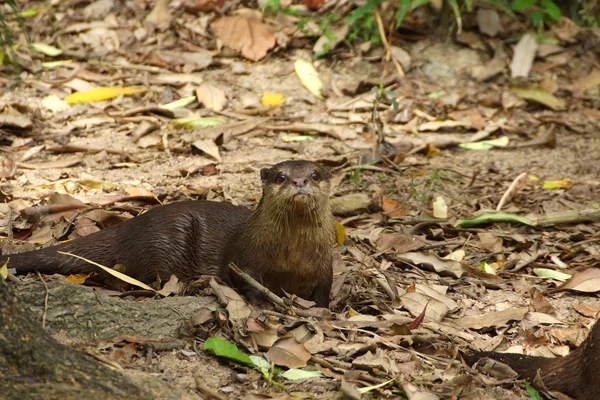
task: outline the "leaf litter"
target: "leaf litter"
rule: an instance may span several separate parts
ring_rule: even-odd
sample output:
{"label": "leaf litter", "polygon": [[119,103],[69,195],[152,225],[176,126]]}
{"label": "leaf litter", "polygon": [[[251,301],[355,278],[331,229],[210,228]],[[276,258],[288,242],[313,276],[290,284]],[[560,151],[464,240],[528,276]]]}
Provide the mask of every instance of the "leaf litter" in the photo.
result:
{"label": "leaf litter", "polygon": [[[453,362],[457,350],[510,350],[534,354],[567,353],[568,346],[580,343],[600,308],[598,299],[583,294],[597,292],[600,261],[598,202],[598,114],[592,99],[599,81],[594,65],[581,55],[585,45],[566,24],[550,28],[560,46],[551,48],[500,24],[494,10],[478,10],[479,32],[464,30],[454,43],[436,43],[432,37],[388,48],[409,80],[369,49],[361,57],[334,41],[330,58],[313,59],[309,53],[325,49],[315,36],[303,36],[289,20],[266,17],[254,9],[217,16],[211,10],[224,4],[195,4],[209,14],[176,11],[167,1],[126,5],[108,0],[75,10],[73,19],[64,4],[52,6],[62,12],[61,35],[55,37],[28,18],[24,23],[35,35],[41,61],[56,62],[59,56],[72,59],[67,65],[23,73],[22,87],[0,93],[0,126],[3,146],[0,221],[2,236],[41,245],[104,228],[111,217],[91,213],[98,206],[116,220],[132,217],[156,202],[203,198],[255,207],[260,195],[256,170],[287,158],[310,158],[334,168],[334,208],[340,225],[331,319],[252,310],[238,294],[215,281],[200,283],[201,293],[216,293],[227,311],[213,310],[198,318],[183,350],[155,353],[150,367],[199,399],[192,376],[203,376],[205,385],[228,397],[289,393],[328,397],[338,391],[388,397],[399,393],[430,398],[472,391],[486,398],[529,398],[519,381],[510,391],[497,385],[498,381]],[[121,345],[125,370],[145,369],[139,348],[122,341],[105,346],[111,354]],[[246,367],[220,363],[196,346],[216,339],[226,341],[225,357]],[[378,102],[372,89],[385,81],[384,89],[394,93],[399,113],[395,114],[392,100]],[[171,280],[158,288],[166,297],[181,292],[180,283]],[[503,51],[499,34],[521,35],[518,44]],[[552,127],[556,141],[534,140]],[[311,137],[290,148],[291,135]],[[488,149],[474,152],[459,147],[466,143]],[[56,192],[81,202],[76,208],[67,198],[52,197]],[[247,107],[250,96],[263,101],[259,106]],[[17,54],[28,61],[27,46],[19,47]],[[284,43],[305,39],[305,49]],[[523,80],[507,83],[501,76],[510,74]],[[0,74],[0,89],[8,88],[9,79]],[[481,272],[482,263],[491,267],[494,273]],[[31,207],[49,207],[31,215]],[[374,148],[386,157],[372,158]],[[38,18],[56,25],[47,14]],[[545,81],[527,81],[533,74]]]}

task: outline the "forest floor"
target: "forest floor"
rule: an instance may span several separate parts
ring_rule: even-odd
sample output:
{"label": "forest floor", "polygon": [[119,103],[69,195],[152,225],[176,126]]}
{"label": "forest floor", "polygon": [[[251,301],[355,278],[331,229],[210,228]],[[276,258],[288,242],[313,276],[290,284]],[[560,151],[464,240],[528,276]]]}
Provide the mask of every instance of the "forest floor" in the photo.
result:
{"label": "forest floor", "polygon": [[[289,395],[329,399],[338,392],[359,398],[358,388],[375,397],[528,399],[524,383],[507,376],[490,376],[461,364],[458,352],[476,350],[516,351],[543,356],[563,355],[583,341],[599,310],[600,222],[586,221],[535,226],[502,222],[458,228],[455,221],[495,210],[511,183],[523,173],[520,183],[501,210],[536,220],[556,212],[596,210],[600,207],[599,69],[594,32],[580,30],[566,19],[533,43],[520,40],[523,29],[506,23],[494,37],[480,32],[476,23],[465,22],[461,35],[446,37],[415,23],[390,38],[405,75],[386,56],[385,46],[340,42],[326,58],[315,59],[312,47],[319,35],[297,31],[292,15],[267,16],[263,24],[249,13],[236,14],[242,21],[219,20],[220,16],[173,0],[166,9],[151,13],[151,2],[104,0],[57,5],[24,20],[32,43],[56,46],[62,53],[51,57],[42,46],[33,61],[22,37],[17,52],[24,67],[18,87],[0,68],[0,198],[0,231],[5,251],[53,243],[96,231],[113,216],[128,218],[152,205],[186,199],[225,201],[254,208],[260,196],[259,169],[287,159],[310,159],[333,168],[333,196],[338,202],[337,220],[346,228],[344,246],[338,247],[331,321],[255,313],[246,322],[206,324],[204,333],[182,321],[188,335],[184,347],[147,354],[141,350],[146,339],[134,325],[105,330],[96,340],[59,327],[64,311],[46,320],[47,328],[58,338],[118,366],[134,380],[157,376],[177,398],[204,398],[211,389],[224,398],[285,398]],[[264,354],[276,339],[290,334],[311,354],[306,370],[320,370],[324,376],[293,381],[273,374],[273,383],[255,369],[218,358],[202,350],[206,336],[225,337],[247,353]],[[66,103],[67,95],[100,87],[136,87],[144,90],[99,102]],[[217,32],[242,30],[246,23],[257,36],[241,55],[216,41]],[[311,61],[324,85],[322,100],[304,87],[294,66],[297,60]],[[65,206],[69,211],[46,214],[34,225],[21,213],[38,205]],[[475,151],[458,144],[497,138],[496,147]],[[178,118],[209,118],[198,120],[215,126],[185,130]],[[279,106],[264,106],[266,92],[283,101]],[[184,108],[160,107],[196,95]],[[159,302],[167,301],[129,296],[120,302]],[[379,101],[373,89],[382,85],[390,102]],[[68,59],[73,61],[51,69],[39,63]],[[42,294],[31,318],[45,314]],[[114,290],[84,287],[113,298]],[[29,281],[19,291],[44,288]],[[510,78],[519,67],[529,78]],[[375,143],[386,157],[372,157]],[[10,28],[19,31],[16,21],[7,14]],[[546,276],[550,270],[568,274]],[[38,2],[22,1],[22,8]],[[548,291],[566,283],[562,291]]]}

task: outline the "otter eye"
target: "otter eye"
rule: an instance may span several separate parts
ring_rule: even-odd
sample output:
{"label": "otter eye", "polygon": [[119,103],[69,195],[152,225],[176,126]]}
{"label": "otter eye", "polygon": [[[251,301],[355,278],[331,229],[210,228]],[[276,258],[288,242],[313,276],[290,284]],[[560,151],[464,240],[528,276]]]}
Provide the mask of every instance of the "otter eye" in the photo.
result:
{"label": "otter eye", "polygon": [[280,174],[276,177],[275,181],[276,183],[281,184],[285,182],[286,180],[286,175],[284,174]]}
{"label": "otter eye", "polygon": [[321,177],[320,178],[320,174],[316,171],[314,171],[310,174],[310,178],[315,181],[319,181]]}

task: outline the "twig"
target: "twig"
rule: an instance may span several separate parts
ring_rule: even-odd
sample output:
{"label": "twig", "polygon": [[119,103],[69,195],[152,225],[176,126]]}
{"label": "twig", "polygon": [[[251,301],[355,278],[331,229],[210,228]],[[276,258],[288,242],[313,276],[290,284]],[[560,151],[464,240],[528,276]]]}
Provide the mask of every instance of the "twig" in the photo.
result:
{"label": "twig", "polygon": [[392,54],[390,45],[385,34],[385,29],[382,18],[379,11],[379,7],[375,7],[375,17],[378,27],[379,34],[383,44],[386,50],[386,62],[391,60],[397,72],[400,77],[405,77],[404,71],[403,71],[402,67],[396,59]]}
{"label": "twig", "polygon": [[38,275],[45,288],[46,294],[45,292],[44,307],[44,311],[42,317],[42,328],[45,328],[47,311],[48,309],[48,302],[49,294],[47,285],[39,272],[37,272]]}
{"label": "twig", "polygon": [[525,179],[527,175],[527,172],[523,172],[515,178],[503,195],[500,200],[496,208],[496,211],[500,211],[504,206],[504,205],[510,201],[523,186]]}
{"label": "twig", "polygon": [[194,379],[195,379],[196,389],[203,395],[210,399],[225,400],[226,400],[226,398],[215,391],[211,389],[205,385],[204,384],[201,379],[200,376],[195,376]]}
{"label": "twig", "polygon": [[553,213],[542,216],[538,219],[536,225],[540,227],[547,227],[559,224],[600,221],[600,209],[584,209],[582,210],[571,210]]}
{"label": "twig", "polygon": [[297,315],[304,317],[308,317],[329,318],[331,314],[328,309],[322,308],[316,308],[303,310],[286,303],[283,299],[275,294],[270,290],[262,285],[251,276],[243,271],[233,263],[229,263],[228,267],[232,269],[235,273],[254,289],[266,297],[275,304],[283,308],[291,311]]}

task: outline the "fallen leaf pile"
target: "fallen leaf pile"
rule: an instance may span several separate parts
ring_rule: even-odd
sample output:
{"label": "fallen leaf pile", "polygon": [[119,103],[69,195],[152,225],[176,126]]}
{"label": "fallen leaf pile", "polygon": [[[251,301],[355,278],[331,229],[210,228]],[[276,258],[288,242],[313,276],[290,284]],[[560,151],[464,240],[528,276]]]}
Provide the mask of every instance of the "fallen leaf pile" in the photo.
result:
{"label": "fallen leaf pile", "polygon": [[[528,398],[524,385],[505,370],[475,371],[461,363],[460,354],[471,351],[507,351],[546,356],[561,355],[582,342],[600,309],[595,293],[600,292],[600,217],[598,67],[590,55],[597,40],[565,17],[542,34],[528,33],[497,10],[481,7],[455,37],[443,43],[423,33],[430,29],[416,11],[399,30],[383,33],[384,43],[349,39],[352,31],[340,18],[325,32],[318,26],[318,15],[345,15],[359,3],[305,1],[299,14],[246,9],[221,1],[133,1],[100,0],[78,4],[19,2],[32,46],[21,36],[13,51],[23,66],[18,87],[6,61],[0,62],[0,228],[4,253],[88,235],[143,212],[150,206],[186,199],[208,199],[255,207],[260,197],[259,169],[285,159],[311,159],[333,168],[331,205],[338,222],[330,316],[314,312],[300,299],[289,298],[303,314],[287,309],[256,311],[236,292],[210,277],[189,287],[174,279],[154,287],[137,288],[120,296],[134,296],[136,302],[167,302],[186,294],[216,294],[220,304],[204,307],[181,326],[181,338],[156,340],[136,333],[95,344],[94,353],[107,357],[115,366],[161,373],[193,395],[216,392],[224,397],[300,395],[428,398]],[[0,5],[11,32],[20,32],[16,16]],[[95,276],[70,276],[72,284],[90,283]],[[129,281],[118,286],[121,291],[138,283]],[[381,12],[382,30],[391,25]],[[0,270],[5,280],[10,262]]]}

